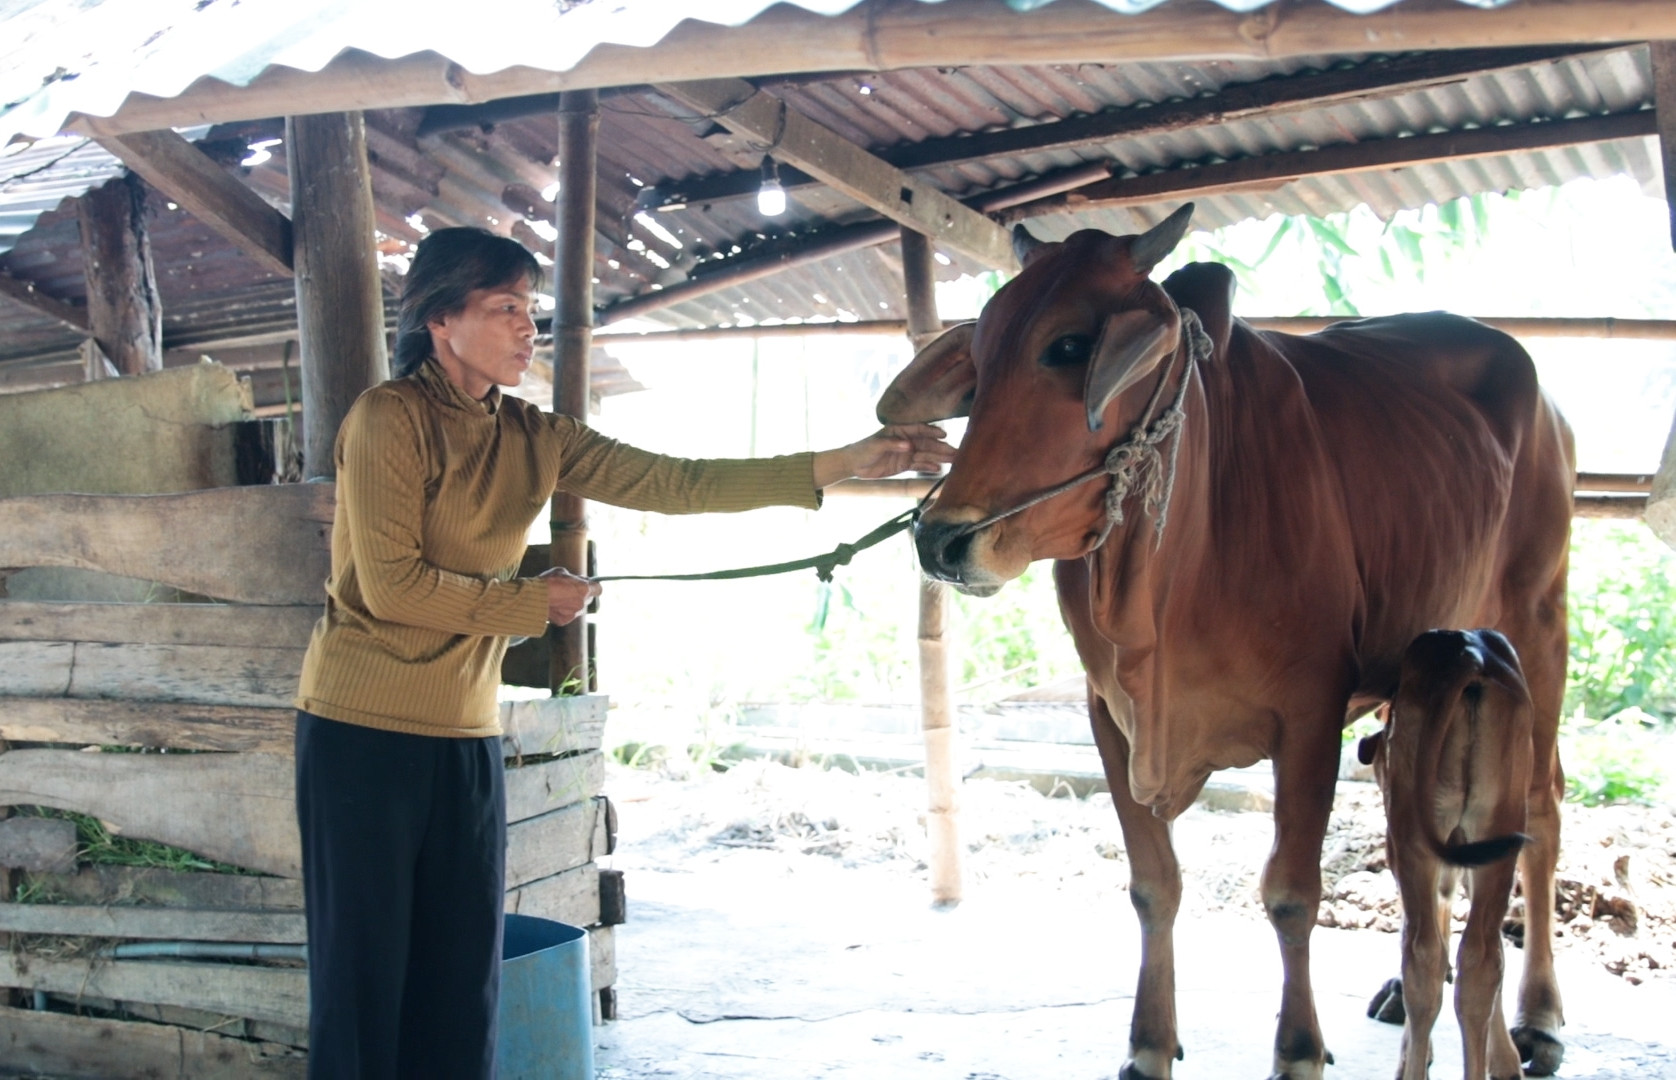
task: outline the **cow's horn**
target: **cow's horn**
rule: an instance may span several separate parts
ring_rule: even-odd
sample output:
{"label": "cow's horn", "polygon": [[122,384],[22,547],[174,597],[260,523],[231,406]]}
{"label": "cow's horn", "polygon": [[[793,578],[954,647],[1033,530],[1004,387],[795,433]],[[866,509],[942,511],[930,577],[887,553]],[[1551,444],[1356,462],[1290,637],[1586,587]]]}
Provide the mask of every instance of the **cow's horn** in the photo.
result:
{"label": "cow's horn", "polygon": [[1047,242],[1033,236],[1023,223],[1014,225],[1011,238],[1013,252],[1018,261],[1022,264],[1032,252],[1043,246]]}
{"label": "cow's horn", "polygon": [[1146,275],[1175,249],[1187,232],[1195,206],[1191,201],[1179,208],[1163,221],[1135,239],[1130,247],[1131,258],[1138,273]]}

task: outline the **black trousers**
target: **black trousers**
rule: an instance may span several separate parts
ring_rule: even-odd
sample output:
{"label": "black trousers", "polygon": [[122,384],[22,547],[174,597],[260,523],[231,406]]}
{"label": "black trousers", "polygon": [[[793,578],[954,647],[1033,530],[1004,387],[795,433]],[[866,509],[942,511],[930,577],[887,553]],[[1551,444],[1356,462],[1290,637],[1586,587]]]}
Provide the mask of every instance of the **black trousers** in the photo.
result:
{"label": "black trousers", "polygon": [[500,738],[454,739],[385,732],[298,712],[296,731],[296,787],[307,911],[310,1012],[309,1080],[489,1080],[493,1075],[502,940],[506,833],[503,759]]}

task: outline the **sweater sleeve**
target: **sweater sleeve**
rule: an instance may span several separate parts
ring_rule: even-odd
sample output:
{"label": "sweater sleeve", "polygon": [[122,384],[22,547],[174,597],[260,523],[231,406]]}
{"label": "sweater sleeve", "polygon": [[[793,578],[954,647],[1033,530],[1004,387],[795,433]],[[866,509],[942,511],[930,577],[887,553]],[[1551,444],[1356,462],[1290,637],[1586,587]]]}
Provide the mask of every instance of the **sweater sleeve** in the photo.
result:
{"label": "sweater sleeve", "polygon": [[742,511],[779,505],[816,509],[821,505],[821,493],[814,485],[812,452],[765,458],[735,459],[688,459],[651,453],[599,434],[568,416],[552,415],[549,419],[560,446],[561,460],[558,488],[592,500],[633,509],[675,514]]}
{"label": "sweater sleeve", "polygon": [[507,580],[450,571],[426,561],[422,548],[426,468],[417,423],[406,403],[397,394],[375,391],[364,395],[346,417],[337,445],[337,496],[352,547],[358,586],[368,611],[380,620],[458,634],[535,636],[544,632],[547,623],[546,586],[536,578]]}

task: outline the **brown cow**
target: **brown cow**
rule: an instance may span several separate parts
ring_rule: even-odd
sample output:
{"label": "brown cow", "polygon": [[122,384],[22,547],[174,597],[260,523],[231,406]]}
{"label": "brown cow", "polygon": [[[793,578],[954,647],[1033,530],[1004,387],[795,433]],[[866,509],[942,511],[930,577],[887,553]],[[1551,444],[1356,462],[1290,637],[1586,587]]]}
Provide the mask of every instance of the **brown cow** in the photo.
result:
{"label": "brown cow", "polygon": [[1501,926],[1509,905],[1514,872],[1510,858],[1523,845],[1531,761],[1532,705],[1516,654],[1506,638],[1492,630],[1434,631],[1418,636],[1404,657],[1398,689],[1384,730],[1361,741],[1360,758],[1375,768],[1387,810],[1387,854],[1401,893],[1404,913],[1401,991],[1406,1025],[1397,1080],[1427,1080],[1431,1032],[1441,1007],[1453,902],[1461,867],[1467,867],[1470,910],[1455,969],[1455,1008],[1462,1036],[1465,1080],[1519,1080],[1521,1058],[1502,1020],[1501,996],[1504,965]]}
{"label": "brown cow", "polygon": [[1470,320],[1439,314],[1360,320],[1305,337],[1259,332],[1231,316],[1233,276],[1221,265],[1190,264],[1159,287],[1147,275],[1181,240],[1192,212],[1190,204],[1141,237],[1084,231],[1026,253],[1024,270],[991,299],[977,322],[954,328],[926,347],[881,396],[878,415],[889,423],[971,416],[944,488],[916,530],[924,571],[975,595],[991,595],[1035,559],[1053,558],[1060,605],[1088,674],[1090,714],[1132,864],[1131,897],[1142,926],[1142,961],[1124,1078],[1168,1078],[1177,1057],[1172,932],[1182,887],[1168,828],[1215,770],[1273,759],[1276,837],[1260,886],[1285,967],[1273,1071],[1290,1080],[1319,1080],[1327,1060],[1311,992],[1307,949],[1321,894],[1319,852],[1333,799],[1341,729],[1348,716],[1394,694],[1402,652],[1419,633],[1436,626],[1493,625],[1518,645],[1537,710],[1529,844],[1522,855],[1528,908],[1527,963],[1516,1036],[1543,1072],[1559,1063],[1561,1010],[1551,962],[1552,876],[1559,839],[1557,733],[1566,658],[1565,574],[1574,469],[1570,432],[1539,389],[1529,356],[1510,338]]}

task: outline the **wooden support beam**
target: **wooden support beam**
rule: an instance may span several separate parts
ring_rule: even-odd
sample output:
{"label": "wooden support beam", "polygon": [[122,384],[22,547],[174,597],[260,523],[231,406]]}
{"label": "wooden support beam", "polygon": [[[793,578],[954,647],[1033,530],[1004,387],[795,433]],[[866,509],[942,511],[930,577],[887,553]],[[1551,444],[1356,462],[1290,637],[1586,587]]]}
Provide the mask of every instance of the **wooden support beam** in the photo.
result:
{"label": "wooden support beam", "polygon": [[0,295],[17,302],[61,323],[68,328],[85,334],[91,329],[86,309],[44,294],[34,283],[16,278],[8,274],[0,273]]}
{"label": "wooden support beam", "polygon": [[1676,248],[1676,40],[1650,42],[1649,47],[1654,86],[1654,98],[1666,194],[1671,226],[1673,248]]}
{"label": "wooden support beam", "polygon": [[1410,0],[1361,16],[1320,3],[1270,5],[1252,12],[1235,12],[1208,2],[1175,2],[1121,18],[1105,7],[1065,0],[1026,12],[1013,11],[999,0],[948,0],[933,5],[872,0],[832,17],[786,5],[775,6],[739,28],[687,21],[652,47],[601,45],[564,73],[518,67],[478,76],[432,52],[390,60],[351,50],[315,73],[274,66],[242,88],[206,78],[172,99],[133,95],[110,118],[72,120],[71,131],[117,133],[335,110],[474,103],[564,90],[641,84],[650,70],[669,80],[758,77],[782,73],[872,71],[967,65],[1119,63],[1377,53],[1543,45],[1579,45],[1676,39],[1676,6],[1665,0],[1526,0],[1485,11],[1453,0]]}
{"label": "wooden support beam", "polygon": [[[963,897],[962,864],[958,822],[960,773],[956,766],[957,729],[949,675],[950,662],[945,630],[949,605],[946,586],[916,572],[919,586],[918,635],[922,733],[924,742],[927,797],[928,864],[933,905],[952,908]],[[937,336],[943,328],[936,309],[934,248],[929,238],[906,227],[900,232],[909,339],[916,351]]]}
{"label": "wooden support beam", "polygon": [[1173,199],[1241,191],[1269,191],[1304,177],[1409,168],[1444,161],[1506,154],[1651,135],[1657,130],[1652,109],[1596,117],[1483,128],[1331,146],[1317,150],[1269,154],[1189,168],[1172,169],[1133,177],[1114,177],[1071,192],[1016,206],[998,215],[1009,223],[1047,214],[1150,204]]}
{"label": "wooden support beam", "polygon": [[375,221],[364,121],[359,112],[288,117],[286,140],[293,201],[295,283],[302,372],[304,435],[304,476],[309,479],[335,476],[333,450],[340,423],[354,401],[364,391],[388,377],[382,286],[373,240]]}
{"label": "wooden support beam", "polygon": [[[597,179],[598,94],[592,91],[577,91],[562,96],[559,114],[559,191],[557,205],[553,332],[554,340],[554,412],[585,422],[588,416],[590,359],[592,345],[595,214]],[[549,686],[554,695],[587,693],[594,688],[588,645],[586,611],[569,624],[550,630]],[[584,576],[587,572],[587,527],[585,499],[562,491],[550,501],[551,565]]]}
{"label": "wooden support beam", "polygon": [[[1015,156],[1089,147],[1118,140],[1147,138],[1193,128],[1292,115],[1304,109],[1375,101],[1510,69],[1528,67],[1585,53],[1570,47],[1541,47],[1521,49],[1488,49],[1378,57],[1358,66],[1269,78],[1227,86],[1214,94],[1144,106],[1116,107],[1096,113],[1003,130],[926,139],[875,150],[880,158],[905,171],[945,168],[1001,156]],[[661,182],[657,187],[662,203],[709,203],[753,196],[761,179],[754,169]],[[781,170],[781,183],[790,191],[817,183],[809,174],[790,168]]]}
{"label": "wooden support beam", "polygon": [[157,189],[271,272],[289,277],[293,269],[291,220],[186,139],[169,129],[120,135],[96,136],[96,141]]}
{"label": "wooden support beam", "polygon": [[1004,269],[1017,268],[1007,231],[932,185],[907,174],[789,106],[782,99],[766,93],[739,79],[659,84],[657,90],[741,135],[759,142],[774,160],[787,162],[895,222],[922,233],[989,266]]}
{"label": "wooden support beam", "polygon": [[89,333],[120,375],[134,375],[162,369],[161,307],[145,224],[145,189],[139,177],[130,174],[88,191],[77,202],[85,274],[87,282]]}

